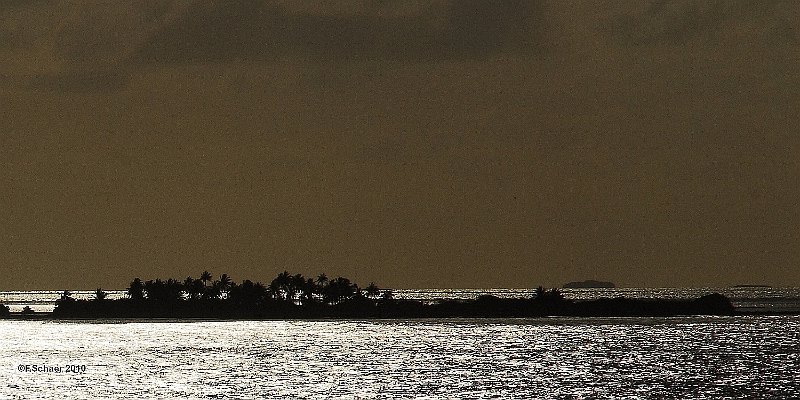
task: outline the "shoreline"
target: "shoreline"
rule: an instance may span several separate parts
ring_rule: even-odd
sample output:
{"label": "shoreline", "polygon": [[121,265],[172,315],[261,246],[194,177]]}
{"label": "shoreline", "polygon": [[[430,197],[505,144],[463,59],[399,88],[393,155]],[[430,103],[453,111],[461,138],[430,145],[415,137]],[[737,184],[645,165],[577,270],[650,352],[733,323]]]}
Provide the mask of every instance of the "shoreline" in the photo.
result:
{"label": "shoreline", "polygon": [[457,301],[443,301],[433,304],[412,300],[397,300],[389,298],[376,299],[363,296],[358,296],[330,304],[319,302],[308,298],[303,301],[289,299],[242,302],[229,299],[196,299],[192,300],[160,299],[77,300],[67,297],[62,298],[51,313],[20,312],[6,312],[3,317],[19,320],[96,319],[119,320],[160,318],[167,319],[233,320],[384,319],[459,318],[469,319],[480,318],[601,317],[661,317],[703,315],[718,316],[747,315],[735,308],[729,299],[723,295],[714,293],[688,300],[610,298],[576,301],[566,299],[557,291],[546,292],[542,290],[538,297],[523,299],[507,299],[485,294],[473,300]]}

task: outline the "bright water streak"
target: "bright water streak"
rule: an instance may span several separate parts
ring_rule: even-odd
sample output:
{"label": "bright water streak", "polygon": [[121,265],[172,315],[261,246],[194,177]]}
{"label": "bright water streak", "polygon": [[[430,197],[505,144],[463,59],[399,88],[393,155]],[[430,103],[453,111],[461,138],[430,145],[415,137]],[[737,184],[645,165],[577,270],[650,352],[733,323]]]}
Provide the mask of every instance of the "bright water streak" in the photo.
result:
{"label": "bright water streak", "polygon": [[[0,346],[4,353],[0,367],[0,398],[247,398],[471,398],[644,397],[713,398],[729,396],[755,398],[800,398],[800,317],[760,317],[728,317],[579,319],[561,318],[510,320],[160,322],[110,323],[0,321]],[[84,374],[18,372],[18,364],[58,365],[81,364],[88,366]]]}

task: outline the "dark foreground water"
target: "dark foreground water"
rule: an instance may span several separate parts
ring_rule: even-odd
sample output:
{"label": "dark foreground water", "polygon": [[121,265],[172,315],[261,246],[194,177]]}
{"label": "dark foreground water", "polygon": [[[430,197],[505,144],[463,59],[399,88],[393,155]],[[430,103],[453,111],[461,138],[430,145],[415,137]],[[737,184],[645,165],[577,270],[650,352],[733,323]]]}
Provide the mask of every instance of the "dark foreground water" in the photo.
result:
{"label": "dark foreground water", "polygon": [[[310,398],[314,399],[477,398],[800,398],[800,316],[747,316],[743,317],[632,318],[579,319],[559,318],[494,320],[164,322],[147,321],[120,323],[60,322],[0,320],[0,381],[0,398]],[[77,365],[76,372],[66,372],[68,365]]]}

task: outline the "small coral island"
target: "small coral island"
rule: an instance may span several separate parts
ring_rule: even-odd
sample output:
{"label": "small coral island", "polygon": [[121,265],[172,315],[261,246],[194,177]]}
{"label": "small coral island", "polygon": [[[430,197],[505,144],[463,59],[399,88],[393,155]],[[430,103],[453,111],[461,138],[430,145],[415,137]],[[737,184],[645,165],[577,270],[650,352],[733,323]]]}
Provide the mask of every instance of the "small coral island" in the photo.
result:
{"label": "small coral island", "polygon": [[141,281],[138,277],[131,282],[124,299],[107,299],[104,291],[98,289],[93,300],[73,299],[68,291],[57,302],[52,315],[56,318],[184,318],[251,319],[340,318],[435,318],[579,316],[664,316],[687,315],[732,315],[735,309],[727,297],[715,293],[691,300],[650,300],[619,298],[576,301],[565,298],[559,289],[538,288],[532,297],[508,299],[485,295],[473,300],[446,300],[427,302],[394,298],[390,290],[382,290],[372,283],[363,289],[342,276],[329,280],[323,273],[315,278],[307,278],[300,274],[281,273],[268,285],[246,280],[239,284],[235,283],[225,274],[213,281],[211,273],[203,272],[198,280],[188,276],[183,282],[174,279]]}

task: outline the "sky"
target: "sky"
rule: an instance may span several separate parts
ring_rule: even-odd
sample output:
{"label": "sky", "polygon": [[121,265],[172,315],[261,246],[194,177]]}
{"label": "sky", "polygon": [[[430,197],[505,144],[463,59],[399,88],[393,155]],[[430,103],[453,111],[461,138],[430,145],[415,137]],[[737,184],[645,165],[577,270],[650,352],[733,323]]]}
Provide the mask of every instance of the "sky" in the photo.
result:
{"label": "sky", "polygon": [[347,276],[357,282],[396,288],[559,286],[570,280],[611,280],[619,286],[724,286],[738,284],[800,285],[800,109],[800,2],[791,1],[569,1],[381,0],[225,2],[160,1],[103,3],[12,0],[0,2],[0,271],[0,290],[125,288],[132,278],[196,277],[203,271],[268,282],[280,271]]}

